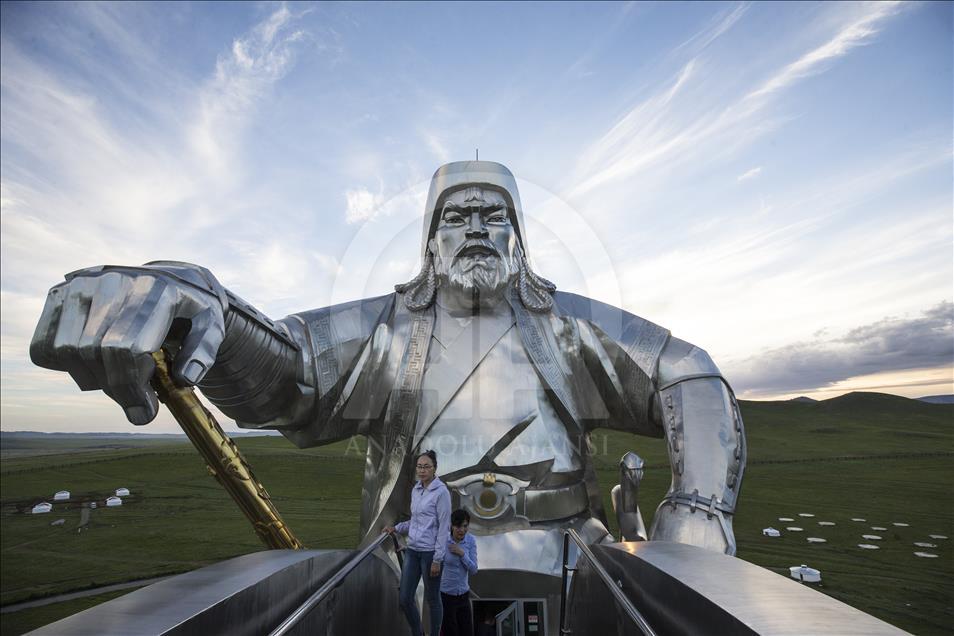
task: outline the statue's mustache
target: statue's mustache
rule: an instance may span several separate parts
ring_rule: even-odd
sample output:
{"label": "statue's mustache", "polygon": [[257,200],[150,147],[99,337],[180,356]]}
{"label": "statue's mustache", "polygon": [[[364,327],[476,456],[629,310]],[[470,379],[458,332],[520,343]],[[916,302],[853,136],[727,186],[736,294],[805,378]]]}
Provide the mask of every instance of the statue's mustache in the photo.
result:
{"label": "statue's mustache", "polygon": [[500,257],[500,253],[492,242],[487,239],[470,239],[461,246],[456,252],[454,256],[455,259],[470,256],[489,256]]}

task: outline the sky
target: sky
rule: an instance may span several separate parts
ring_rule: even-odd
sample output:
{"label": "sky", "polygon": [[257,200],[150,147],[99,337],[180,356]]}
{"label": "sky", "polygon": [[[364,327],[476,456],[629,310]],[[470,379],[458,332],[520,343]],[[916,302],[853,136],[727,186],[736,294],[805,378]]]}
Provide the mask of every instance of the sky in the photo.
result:
{"label": "sky", "polygon": [[93,265],[179,260],[205,265],[228,287],[272,317],[386,292],[418,271],[424,198],[430,177],[441,163],[479,157],[507,164],[519,181],[533,268],[561,288],[622,307],[707,350],[742,399],[827,398],[858,389],[913,397],[954,393],[953,5],[949,3],[263,3],[3,3],[0,7],[0,424],[3,430],[169,432],[178,429],[167,413],[136,431],[100,392],[80,392],[67,374],[33,367],[27,350],[48,289],[68,272]]}

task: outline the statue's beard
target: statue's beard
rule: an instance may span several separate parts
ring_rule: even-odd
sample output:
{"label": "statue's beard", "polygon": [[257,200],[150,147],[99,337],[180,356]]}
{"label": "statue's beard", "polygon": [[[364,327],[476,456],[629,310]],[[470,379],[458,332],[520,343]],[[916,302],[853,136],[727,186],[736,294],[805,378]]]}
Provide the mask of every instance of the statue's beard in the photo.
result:
{"label": "statue's beard", "polygon": [[450,292],[458,296],[463,303],[484,306],[494,304],[502,298],[515,271],[512,259],[494,254],[476,254],[472,255],[460,255],[452,258],[448,267],[444,259],[436,259],[437,277],[440,285],[446,284]]}
{"label": "statue's beard", "polygon": [[451,288],[466,294],[490,299],[500,297],[505,290],[513,272],[509,259],[502,258],[498,256],[467,256],[454,258],[447,274],[447,280]]}
{"label": "statue's beard", "polygon": [[[515,245],[511,253],[501,256],[495,247],[484,257],[492,254],[495,258],[481,259],[480,263],[459,258],[443,259],[428,249],[421,271],[410,281],[395,286],[396,291],[403,296],[405,305],[409,310],[417,312],[431,307],[437,298],[439,286],[442,293],[450,293],[459,298],[462,305],[471,307],[495,305],[510,281],[522,305],[531,312],[544,313],[551,311],[553,304],[552,296],[556,289],[553,284],[532,271],[519,245]],[[454,269],[453,282],[450,271]]]}

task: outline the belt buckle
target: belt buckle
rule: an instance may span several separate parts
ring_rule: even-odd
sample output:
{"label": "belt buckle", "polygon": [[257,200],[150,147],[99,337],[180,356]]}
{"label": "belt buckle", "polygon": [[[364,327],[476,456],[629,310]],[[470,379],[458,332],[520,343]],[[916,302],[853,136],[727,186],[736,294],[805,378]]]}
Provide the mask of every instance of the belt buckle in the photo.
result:
{"label": "belt buckle", "polygon": [[446,484],[459,494],[462,506],[468,510],[482,521],[499,520],[506,516],[516,516],[517,512],[516,499],[519,492],[529,486],[529,481],[520,480],[510,476],[490,472],[480,475],[473,475],[461,478]]}

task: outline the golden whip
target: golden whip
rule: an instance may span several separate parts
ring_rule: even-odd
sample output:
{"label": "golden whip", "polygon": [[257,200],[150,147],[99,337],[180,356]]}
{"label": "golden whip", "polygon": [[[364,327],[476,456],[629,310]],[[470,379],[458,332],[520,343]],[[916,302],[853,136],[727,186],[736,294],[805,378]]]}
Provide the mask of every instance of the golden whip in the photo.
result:
{"label": "golden whip", "polygon": [[251,523],[259,537],[269,549],[300,549],[304,547],[287,526],[263,486],[255,477],[249,465],[233,441],[224,432],[211,414],[202,404],[191,387],[182,388],[175,384],[169,372],[168,358],[164,350],[153,354],[156,364],[156,370],[151,383],[161,401],[166,405],[205,460],[210,472],[228,492]]}

